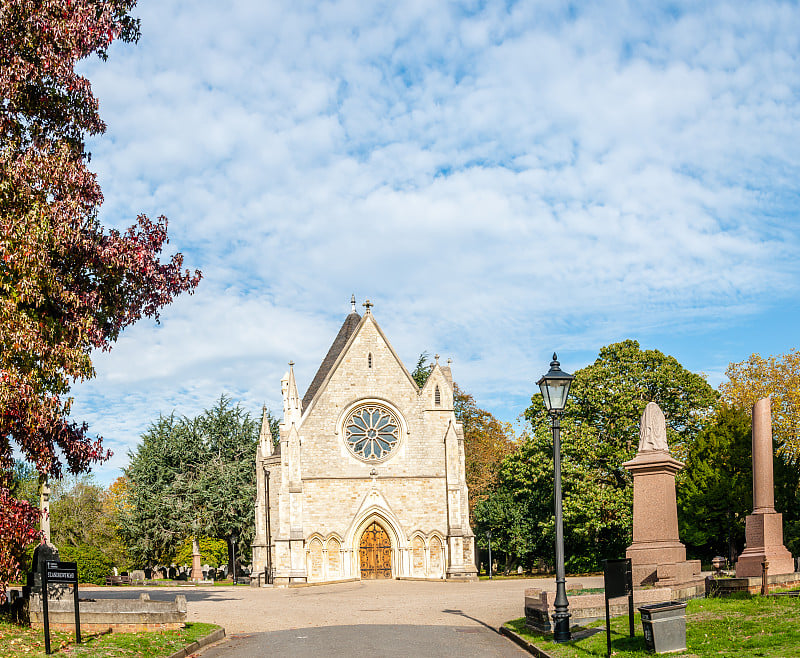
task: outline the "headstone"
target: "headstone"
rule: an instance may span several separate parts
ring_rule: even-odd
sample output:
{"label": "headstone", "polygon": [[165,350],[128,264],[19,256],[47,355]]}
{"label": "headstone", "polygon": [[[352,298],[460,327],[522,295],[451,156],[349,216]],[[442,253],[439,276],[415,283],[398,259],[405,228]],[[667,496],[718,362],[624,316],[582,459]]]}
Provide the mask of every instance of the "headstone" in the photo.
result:
{"label": "headstone", "polygon": [[[29,598],[32,594],[36,596],[41,596],[42,590],[41,572],[44,565],[49,561],[60,561],[58,550],[54,545],[42,542],[35,549],[32,557],[31,570],[27,575],[27,581],[22,593],[24,598]],[[59,599],[63,598],[69,594],[70,587],[67,585],[53,583],[48,584],[48,595],[50,599]]]}
{"label": "headstone", "polygon": [[145,579],[145,570],[133,570],[131,573],[131,580],[134,582],[143,582]]}
{"label": "headstone", "polygon": [[168,570],[167,575],[168,573],[167,577],[171,580],[175,580],[177,576],[177,569],[173,566],[171,565]]}
{"label": "headstone", "polygon": [[197,581],[201,579],[202,575],[201,559],[201,555],[199,547],[199,541],[193,536],[192,543],[192,570],[191,577],[193,581]]}
{"label": "headstone", "polygon": [[633,510],[633,542],[626,552],[626,557],[631,559],[634,585],[672,585],[700,580],[700,561],[687,561],[685,547],[679,540],[675,484],[675,474],[685,466],[670,455],[666,438],[666,420],[657,403],[649,402],[641,418],[639,447],[636,457],[623,465],[633,476],[634,495]]}
{"label": "headstone", "polygon": [[752,412],[752,456],[753,478],[753,513],[746,518],[746,548],[739,557],[736,566],[736,578],[760,577],[762,573],[762,562],[769,562],[769,575],[794,573],[794,560],[783,544],[782,515],[774,510],[773,454],[771,411],[770,398],[763,398],[754,404]]}
{"label": "headstone", "polygon": [[153,572],[151,568],[149,567],[145,567],[144,570],[146,580],[150,580],[153,576]]}

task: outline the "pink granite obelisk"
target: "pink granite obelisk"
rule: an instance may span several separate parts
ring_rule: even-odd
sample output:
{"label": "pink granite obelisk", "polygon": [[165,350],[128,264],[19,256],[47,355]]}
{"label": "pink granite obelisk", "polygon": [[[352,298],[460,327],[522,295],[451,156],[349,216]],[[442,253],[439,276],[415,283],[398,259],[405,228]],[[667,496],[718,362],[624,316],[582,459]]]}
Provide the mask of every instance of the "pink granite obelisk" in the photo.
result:
{"label": "pink granite obelisk", "polygon": [[736,577],[759,577],[762,573],[762,562],[769,562],[769,575],[787,574],[795,571],[793,558],[783,544],[782,521],[782,514],[776,512],[774,505],[773,457],[770,398],[762,398],[754,404],[752,414],[752,453],[753,475],[753,513],[746,518],[746,547],[736,564]]}
{"label": "pink granite obelisk", "polygon": [[633,505],[633,542],[626,552],[626,557],[631,558],[634,586],[656,584],[673,586],[685,583],[691,583],[699,578],[700,562],[693,560],[687,561],[685,546],[680,542],[678,528],[675,481],[675,475],[685,465],[671,456],[668,449],[664,414],[656,403],[650,402],[645,408],[640,424],[640,440],[636,458],[622,465],[633,475],[634,496]]}

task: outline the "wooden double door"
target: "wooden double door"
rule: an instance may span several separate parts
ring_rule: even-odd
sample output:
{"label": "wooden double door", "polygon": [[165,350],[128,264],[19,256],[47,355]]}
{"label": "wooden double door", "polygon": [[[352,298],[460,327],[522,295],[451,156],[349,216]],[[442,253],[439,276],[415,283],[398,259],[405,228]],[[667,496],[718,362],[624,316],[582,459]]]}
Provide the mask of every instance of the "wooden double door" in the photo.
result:
{"label": "wooden double door", "polygon": [[378,522],[374,522],[367,527],[362,536],[359,549],[361,579],[392,579],[392,551],[390,539],[384,528]]}

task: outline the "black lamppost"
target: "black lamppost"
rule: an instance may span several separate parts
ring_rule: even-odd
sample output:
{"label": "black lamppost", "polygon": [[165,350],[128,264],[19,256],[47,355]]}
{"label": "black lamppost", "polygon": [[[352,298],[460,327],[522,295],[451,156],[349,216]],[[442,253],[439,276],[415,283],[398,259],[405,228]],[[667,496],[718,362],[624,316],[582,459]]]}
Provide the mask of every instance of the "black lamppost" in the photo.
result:
{"label": "black lamppost", "polygon": [[237,535],[232,533],[231,538],[233,553],[233,565],[232,563],[233,584],[235,587],[236,583],[236,551],[235,547],[237,539]]}
{"label": "black lamppost", "polygon": [[555,352],[549,370],[537,383],[540,387],[545,406],[550,414],[553,438],[554,483],[555,516],[556,586],[556,597],[554,601],[554,641],[565,642],[571,639],[568,608],[569,606],[566,594],[564,559],[563,524],[560,452],[560,415],[564,410],[570,386],[574,376],[561,370]]}

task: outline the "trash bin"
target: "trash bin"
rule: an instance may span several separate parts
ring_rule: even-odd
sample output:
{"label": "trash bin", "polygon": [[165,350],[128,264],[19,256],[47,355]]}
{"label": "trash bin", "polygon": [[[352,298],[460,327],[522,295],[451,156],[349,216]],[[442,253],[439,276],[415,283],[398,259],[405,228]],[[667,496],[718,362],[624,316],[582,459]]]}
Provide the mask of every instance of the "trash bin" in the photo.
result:
{"label": "trash bin", "polygon": [[638,608],[641,614],[644,636],[647,650],[658,654],[686,650],[686,633],[685,614],[686,602],[670,601],[668,602],[646,605]]}

